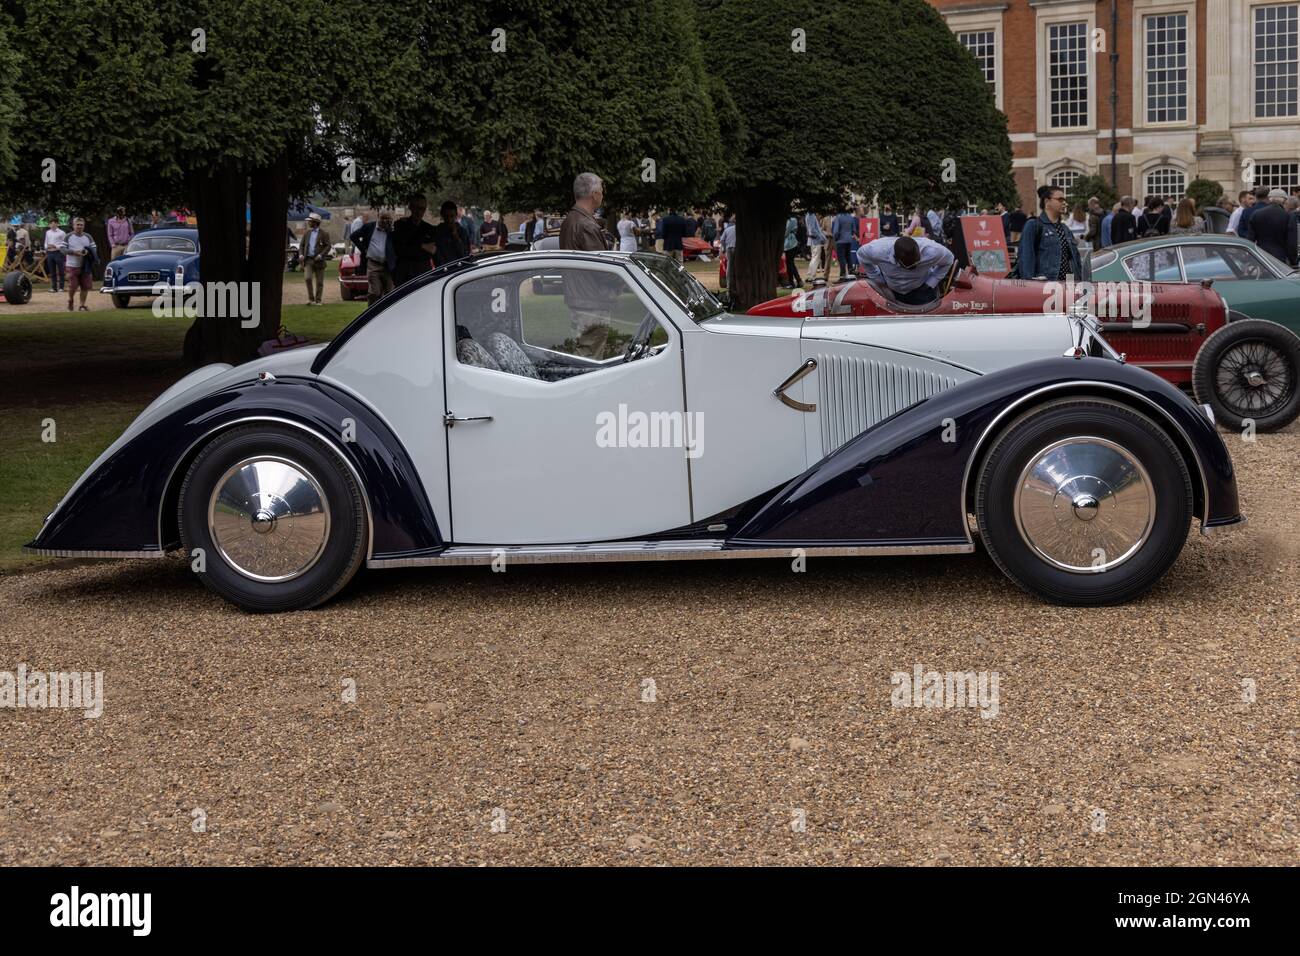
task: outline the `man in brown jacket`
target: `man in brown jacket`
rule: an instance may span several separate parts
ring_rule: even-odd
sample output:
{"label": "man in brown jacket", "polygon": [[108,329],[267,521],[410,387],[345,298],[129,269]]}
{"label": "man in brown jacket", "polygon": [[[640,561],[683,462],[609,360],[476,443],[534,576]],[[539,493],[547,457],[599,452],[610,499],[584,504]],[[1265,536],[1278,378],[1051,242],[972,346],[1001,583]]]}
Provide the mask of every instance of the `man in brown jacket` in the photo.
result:
{"label": "man in brown jacket", "polygon": [[328,235],[321,226],[322,218],[319,213],[311,212],[307,218],[307,228],[299,242],[299,253],[302,264],[306,282],[308,305],[317,305],[322,304],[326,260],[331,248]]}
{"label": "man in brown jacket", "polygon": [[[564,278],[564,295],[570,314],[578,355],[598,359],[603,358],[608,337],[613,306],[619,292],[620,281],[616,276],[591,270],[573,269],[566,271]],[[603,202],[603,183],[594,173],[584,172],[576,177],[574,183],[575,202],[562,223],[560,234],[560,248],[588,251],[608,251],[605,235],[594,215]]]}

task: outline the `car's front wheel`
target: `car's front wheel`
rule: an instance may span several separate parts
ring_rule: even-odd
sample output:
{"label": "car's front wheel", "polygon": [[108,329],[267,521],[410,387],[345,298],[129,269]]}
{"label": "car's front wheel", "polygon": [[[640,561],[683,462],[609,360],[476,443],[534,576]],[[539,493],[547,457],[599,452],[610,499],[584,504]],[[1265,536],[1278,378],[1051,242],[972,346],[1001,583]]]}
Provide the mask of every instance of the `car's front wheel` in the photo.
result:
{"label": "car's front wheel", "polygon": [[1142,594],[1166,573],[1182,549],[1193,513],[1193,494],[1187,465],[1164,429],[1128,407],[1103,400],[1079,398],[1049,403],[1023,416],[997,438],[984,464],[976,494],[976,514],[983,543],[996,564],[1023,589],[1053,603],[1072,605],[1119,604]]}
{"label": "car's front wheel", "polygon": [[[362,494],[351,472],[328,446],[308,435],[288,427],[253,425],[227,431],[207,445],[190,466],[180,490],[178,512],[182,545],[209,589],[251,612],[277,612],[308,608],[324,602],[346,585],[363,562],[368,542],[368,528]],[[196,549],[202,550],[202,562],[195,564]]]}
{"label": "car's front wheel", "polygon": [[355,297],[354,291],[349,285],[340,283],[340,298],[344,301],[353,301]]}
{"label": "car's front wheel", "polygon": [[1265,432],[1283,428],[1300,416],[1300,388],[1297,381],[1300,368],[1300,338],[1284,326],[1266,320],[1245,319],[1230,323],[1217,331],[1204,342],[1197,354],[1193,370],[1193,388],[1197,401],[1211,406],[1219,423],[1234,430],[1240,430],[1252,420],[1256,431]]}
{"label": "car's front wheel", "polygon": [[111,294],[110,297],[115,308],[124,309],[130,307],[130,297],[123,294]]}

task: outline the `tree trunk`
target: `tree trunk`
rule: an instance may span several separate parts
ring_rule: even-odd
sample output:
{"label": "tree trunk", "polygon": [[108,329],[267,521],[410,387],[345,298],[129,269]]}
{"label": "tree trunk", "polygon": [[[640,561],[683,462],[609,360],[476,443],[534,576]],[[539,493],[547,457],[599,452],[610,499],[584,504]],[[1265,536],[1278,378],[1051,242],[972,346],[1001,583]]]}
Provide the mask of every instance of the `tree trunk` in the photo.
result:
{"label": "tree trunk", "polygon": [[739,191],[731,198],[736,217],[736,246],[728,270],[728,283],[732,312],[743,312],[775,296],[779,277],[779,261],[782,255],[785,226],[789,216],[790,197],[780,191],[768,188],[756,187]]}
{"label": "tree trunk", "polygon": [[[200,278],[204,284],[216,282],[240,282],[248,280],[245,233],[245,214],[248,183],[246,171],[232,163],[226,163],[206,173],[196,172],[192,177],[189,190],[198,220],[200,251]],[[238,364],[252,355],[244,343],[238,317],[224,317],[199,314],[185,336],[183,355],[187,364],[198,366],[219,362]]]}
{"label": "tree trunk", "polygon": [[281,154],[272,164],[252,170],[250,195],[251,215],[248,251],[249,274],[258,287],[260,322],[254,329],[240,329],[249,358],[253,357],[261,343],[276,336],[281,323],[282,296],[285,271],[286,228],[289,197],[289,160],[287,154]]}

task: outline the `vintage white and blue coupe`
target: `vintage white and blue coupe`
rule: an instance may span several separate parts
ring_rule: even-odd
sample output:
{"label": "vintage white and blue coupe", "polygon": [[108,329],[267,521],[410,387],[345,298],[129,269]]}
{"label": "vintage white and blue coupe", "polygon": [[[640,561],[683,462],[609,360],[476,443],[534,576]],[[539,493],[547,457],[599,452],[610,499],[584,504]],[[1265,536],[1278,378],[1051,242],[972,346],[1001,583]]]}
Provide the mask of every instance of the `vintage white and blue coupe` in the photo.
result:
{"label": "vintage white and blue coupe", "polygon": [[1081,605],[1123,602],[1156,583],[1174,563],[1194,518],[1205,532],[1241,522],[1233,465],[1208,411],[1149,372],[1128,366],[1098,338],[1089,319],[1071,316],[758,318],[729,314],[679,263],[660,255],[547,251],[466,258],[411,281],[368,309],[326,346],[299,349],[246,364],[200,368],[168,389],[93,463],[49,515],[29,550],[58,556],[157,557],[181,548],[209,588],[248,611],[307,609],[336,595],[361,567],[756,557],[899,555],[973,552],[977,539],[1014,583],[1050,601]]}

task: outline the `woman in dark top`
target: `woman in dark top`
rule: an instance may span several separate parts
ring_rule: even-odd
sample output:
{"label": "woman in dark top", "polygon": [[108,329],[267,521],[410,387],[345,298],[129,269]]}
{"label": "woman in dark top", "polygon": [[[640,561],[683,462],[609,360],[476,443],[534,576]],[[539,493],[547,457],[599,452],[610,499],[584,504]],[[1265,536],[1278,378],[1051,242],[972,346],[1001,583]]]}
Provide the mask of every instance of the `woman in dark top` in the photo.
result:
{"label": "woman in dark top", "polygon": [[1077,281],[1087,280],[1077,244],[1065,220],[1066,203],[1064,189],[1054,186],[1043,186],[1038,189],[1041,210],[1040,215],[1027,221],[1021,236],[1017,265],[1017,274],[1024,279],[1043,278],[1060,282],[1071,276]]}

